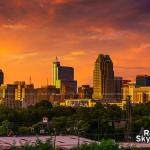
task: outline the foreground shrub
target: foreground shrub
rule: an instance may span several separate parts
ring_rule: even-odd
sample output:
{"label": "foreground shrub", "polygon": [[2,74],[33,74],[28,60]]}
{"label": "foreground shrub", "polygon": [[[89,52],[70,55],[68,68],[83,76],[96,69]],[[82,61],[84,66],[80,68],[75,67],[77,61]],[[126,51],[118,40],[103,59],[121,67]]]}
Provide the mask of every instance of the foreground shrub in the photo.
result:
{"label": "foreground shrub", "polygon": [[[104,140],[100,143],[102,144],[96,143],[95,143],[87,145],[87,144],[79,146],[79,147],[71,149],[74,150],[150,150],[150,148],[121,148],[111,140]],[[27,144],[18,148],[19,147],[13,147],[9,149],[12,150],[54,150],[54,148],[52,144],[51,140],[49,140],[44,143],[40,142],[42,141],[37,141],[35,145],[31,145]]]}
{"label": "foreground shrub", "polygon": [[104,140],[100,143],[102,144],[92,143],[94,144],[84,145],[79,146],[81,147],[75,148],[72,150],[119,150],[119,148],[117,144],[114,144],[112,140]]}
{"label": "foreground shrub", "polygon": [[33,133],[32,132],[32,128],[30,127],[20,127],[19,130],[19,134],[22,135],[32,135]]}
{"label": "foreground shrub", "polygon": [[19,147],[13,147],[9,149],[12,150],[53,150],[53,148],[52,144],[50,140],[49,140],[44,143],[40,141],[37,141],[35,145],[29,145],[27,144],[18,148]]}
{"label": "foreground shrub", "polygon": [[121,148],[111,140],[104,140],[100,143],[102,144],[95,143],[87,145],[82,145],[78,147],[73,149],[74,150],[150,150],[150,148]]}

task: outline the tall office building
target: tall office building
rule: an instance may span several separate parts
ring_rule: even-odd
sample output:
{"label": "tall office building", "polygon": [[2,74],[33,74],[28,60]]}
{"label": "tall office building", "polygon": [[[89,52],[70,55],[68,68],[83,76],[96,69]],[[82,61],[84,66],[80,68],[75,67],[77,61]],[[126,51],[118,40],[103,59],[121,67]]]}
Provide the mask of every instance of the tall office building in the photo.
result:
{"label": "tall office building", "polygon": [[136,76],[136,85],[137,87],[141,87],[150,86],[150,76],[148,75],[140,75]]}
{"label": "tall office building", "polygon": [[57,56],[56,59],[53,63],[53,71],[52,69],[53,73],[52,71],[52,77],[53,85],[57,87],[60,87],[60,85],[57,85],[57,83],[59,79],[59,75],[60,61],[59,63]]}
{"label": "tall office building", "polygon": [[2,70],[0,68],[0,85],[4,83],[4,74]]}
{"label": "tall office building", "polygon": [[63,96],[69,98],[74,96],[75,94],[76,96],[77,90],[77,81],[74,80],[74,68],[66,66],[61,66],[59,61],[58,60],[57,56],[56,59],[53,63],[53,84],[56,88],[60,88],[60,91],[61,95],[65,95]]}
{"label": "tall office building", "polygon": [[136,83],[134,82],[129,82],[124,84],[123,85],[123,100],[126,100],[129,95],[130,97],[131,103],[145,103],[150,102],[150,86],[136,87]]}
{"label": "tall office building", "polygon": [[22,101],[17,99],[16,101],[16,90],[17,88],[15,84],[10,84],[4,85],[4,84],[0,86],[0,105],[3,105],[10,108],[21,108],[22,106]]}
{"label": "tall office building", "polygon": [[106,55],[100,54],[96,60],[95,65],[94,71],[93,74],[93,98],[96,99],[109,99],[114,98],[114,76],[113,63],[109,55]]}
{"label": "tall office building", "polygon": [[17,81],[13,84],[4,84],[0,86],[0,104],[11,108],[17,108],[26,107],[22,105],[26,104],[24,102],[28,103],[29,105],[29,101],[31,105],[35,103],[33,103],[34,99],[34,88],[33,84],[28,85],[23,81]]}

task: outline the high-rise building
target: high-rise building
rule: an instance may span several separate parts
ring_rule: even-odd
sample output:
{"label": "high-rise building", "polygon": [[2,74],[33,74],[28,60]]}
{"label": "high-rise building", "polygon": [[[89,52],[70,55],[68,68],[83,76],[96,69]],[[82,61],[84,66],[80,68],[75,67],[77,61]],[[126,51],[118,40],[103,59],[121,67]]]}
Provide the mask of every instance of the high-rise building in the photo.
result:
{"label": "high-rise building", "polygon": [[15,81],[14,84],[15,88],[16,86],[15,91],[15,100],[23,101],[25,97],[25,87],[26,85],[24,81]]}
{"label": "high-rise building", "polygon": [[93,74],[93,98],[96,99],[109,99],[114,98],[114,76],[113,63],[109,55],[106,55],[100,54],[96,60],[95,65],[94,71]]}
{"label": "high-rise building", "polygon": [[0,104],[10,108],[21,108],[22,106],[22,101],[17,99],[16,101],[16,88],[17,88],[15,84],[10,84],[4,85],[3,83],[0,87]]}
{"label": "high-rise building", "polygon": [[0,85],[4,83],[4,74],[2,70],[0,68]]}
{"label": "high-rise building", "polygon": [[123,83],[122,91],[123,95],[122,99],[124,100],[128,100],[127,99],[130,95],[130,99],[133,104],[134,100],[134,94],[135,86],[135,82],[125,82],[127,83]]}
{"label": "high-rise building", "polygon": [[[52,70],[53,72],[52,72],[52,81],[53,81],[53,85],[56,86],[57,88],[60,88],[60,84],[58,84],[58,80],[59,80],[59,68],[60,68],[60,62],[58,61],[58,58],[56,57],[56,60],[53,62],[53,70]],[[58,84],[58,85],[57,84]]]}
{"label": "high-rise building", "polygon": [[130,97],[131,103],[145,103],[150,102],[150,88],[149,86],[141,87],[136,87],[136,83],[134,82],[129,82],[125,84],[123,84],[123,100],[126,100],[129,95]]}
{"label": "high-rise building", "polygon": [[77,94],[77,82],[78,81],[74,80],[74,68],[66,66],[61,66],[59,61],[58,60],[57,56],[56,59],[53,63],[53,84],[56,88],[60,88],[60,92],[63,96],[68,98],[73,97]]}
{"label": "high-rise building", "polygon": [[136,85],[137,87],[141,87],[150,86],[150,76],[148,75],[140,75],[136,76]]}
{"label": "high-rise building", "polygon": [[25,84],[24,92],[25,90],[25,95],[23,100],[22,103],[22,107],[26,107],[25,108],[29,106],[32,106],[36,104],[36,97],[35,93],[36,95],[35,91],[34,84],[33,85],[30,81],[30,84],[26,85]]}
{"label": "high-rise building", "polygon": [[134,89],[134,93],[133,98],[134,99],[133,103],[145,103],[150,102],[150,87],[148,86],[146,87],[137,87]]}
{"label": "high-rise building", "polygon": [[115,77],[114,80],[114,87],[115,99],[117,100],[121,100],[122,98],[122,90],[123,82],[123,78],[121,77]]}
{"label": "high-rise building", "polygon": [[0,104],[1,104],[8,107],[13,108],[18,108],[25,107],[36,104],[34,102],[34,86],[33,84],[27,85],[26,85],[24,81],[17,81],[13,84],[2,84],[0,87]]}

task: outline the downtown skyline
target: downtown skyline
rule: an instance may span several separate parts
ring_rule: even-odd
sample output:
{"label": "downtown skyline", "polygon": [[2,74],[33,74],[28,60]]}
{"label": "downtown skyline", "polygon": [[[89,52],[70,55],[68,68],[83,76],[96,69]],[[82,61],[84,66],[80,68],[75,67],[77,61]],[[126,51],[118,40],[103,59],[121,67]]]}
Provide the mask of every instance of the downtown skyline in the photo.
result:
{"label": "downtown skyline", "polygon": [[29,83],[29,77],[32,76],[32,82],[37,86],[45,85],[48,78],[50,85],[52,82],[52,63],[57,55],[59,59],[64,66],[72,66],[75,70],[75,78],[78,82],[78,85],[85,84],[92,84],[94,62],[98,54],[102,53],[109,54],[112,58],[114,64],[115,76],[123,76],[124,79],[128,79],[135,80],[135,76],[139,74],[150,74],[150,57],[148,54],[150,46],[149,17],[150,15],[149,10],[150,0],[136,0],[138,1],[130,0],[125,1],[123,0],[116,0],[107,2],[103,0],[75,0],[33,0],[29,1],[21,0],[0,0],[0,68],[5,72],[5,83],[11,83],[17,80],[24,80]]}
{"label": "downtown skyline", "polygon": [[[34,87],[39,87],[47,85],[47,84],[52,85],[53,85],[53,79],[50,79],[52,78],[52,75],[49,76],[50,78],[46,78],[46,74],[44,77],[45,81],[43,79],[42,81],[44,82],[36,82],[36,80],[32,78],[33,76],[31,75],[26,78],[23,76],[24,77],[19,79],[13,78],[16,79],[10,82],[7,82],[6,78],[7,76],[5,74],[4,70],[2,70],[4,74],[4,82],[5,84],[14,83],[16,81],[24,81],[28,84],[32,83],[31,82],[36,86]],[[79,86],[88,84],[93,86],[93,75],[94,65],[92,65],[93,69],[92,67],[92,73],[89,75],[85,76],[85,78],[89,76],[90,76],[91,79],[89,81],[82,83],[84,82],[80,81],[78,82],[79,81],[76,78],[77,74],[75,70],[74,72],[75,76],[75,78],[77,81],[78,85]],[[124,80],[130,80],[135,82],[136,78],[137,75],[148,75],[147,73],[143,74],[145,73],[140,73],[140,72],[137,74],[135,74],[135,76],[131,78],[130,79],[128,75],[127,78],[124,78],[123,76],[116,74],[117,70],[114,66],[114,75],[119,77],[123,77]],[[130,70],[135,70],[135,69],[139,70],[143,70],[145,68],[140,67],[142,68],[138,67],[140,68],[128,67],[118,66],[119,69],[120,67],[120,69],[125,71]],[[52,64],[50,67],[51,70],[49,70],[50,73],[54,72],[52,71],[53,69]],[[55,59],[54,58],[52,63],[51,61],[51,64],[53,63]],[[57,56],[58,61],[61,61],[58,58]],[[70,66],[73,67],[74,69],[74,66]],[[66,65],[64,65],[64,66],[68,66]],[[61,63],[63,64],[63,62]],[[69,66],[69,63],[68,65]],[[41,83],[43,84],[40,84]]]}

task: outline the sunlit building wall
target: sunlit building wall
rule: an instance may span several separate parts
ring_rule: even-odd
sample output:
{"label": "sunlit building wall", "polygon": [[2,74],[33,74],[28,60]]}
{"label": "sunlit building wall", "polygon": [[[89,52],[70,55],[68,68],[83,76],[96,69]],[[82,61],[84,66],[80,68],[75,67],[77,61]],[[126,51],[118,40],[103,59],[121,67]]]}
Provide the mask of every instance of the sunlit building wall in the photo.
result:
{"label": "sunlit building wall", "polygon": [[75,97],[73,96],[77,94],[77,82],[78,81],[74,80],[74,68],[66,66],[61,66],[59,61],[58,60],[56,56],[56,60],[53,63],[53,86],[55,86],[55,87],[60,89],[60,93],[62,96],[62,98],[70,98]]}
{"label": "sunlit building wall", "polygon": [[24,81],[16,81],[14,84],[16,88],[15,89],[15,100],[23,101],[25,98],[25,90],[26,86]]}
{"label": "sunlit building wall", "polygon": [[127,96],[130,96],[130,99],[133,104],[134,102],[134,92],[135,86],[135,82],[126,82],[128,83],[124,83],[122,88],[123,96],[123,100],[125,100],[129,97]]}
{"label": "sunlit building wall", "polygon": [[60,103],[61,106],[72,107],[93,107],[97,104],[100,103],[106,105],[116,105],[121,108],[124,109],[124,107],[126,104],[126,102],[124,101],[111,101],[113,100],[108,101],[104,100],[104,102],[102,99],[102,101],[90,99],[65,99],[64,101]]}
{"label": "sunlit building wall", "polygon": [[34,96],[34,88],[33,84],[27,85],[26,85],[24,81],[17,81],[13,84],[5,84],[7,85],[2,84],[0,87],[0,101],[1,105],[2,105],[12,108],[19,108],[27,106],[30,104],[33,104],[35,94]]}
{"label": "sunlit building wall", "polygon": [[128,96],[130,96],[131,102],[134,103],[143,103],[150,102],[150,86],[145,87],[147,86],[141,87],[136,87],[136,83],[134,82],[130,82],[123,85],[123,100],[126,100]]}
{"label": "sunlit building wall", "polygon": [[134,91],[134,103],[143,103],[150,102],[150,87],[137,87],[139,88],[135,88]]}
{"label": "sunlit building wall", "polygon": [[78,92],[79,98],[83,99],[92,98],[93,90],[93,88],[88,85],[82,85],[82,86],[78,88]]}
{"label": "sunlit building wall", "polygon": [[96,99],[109,99],[114,98],[115,94],[114,96],[114,76],[113,63],[109,55],[106,55],[100,54],[96,60],[94,69],[93,74],[93,98]]}
{"label": "sunlit building wall", "polygon": [[6,85],[1,85],[0,88],[0,101],[1,105],[8,106],[6,107],[13,108],[21,108],[22,106],[22,101],[15,100],[16,96],[15,93],[16,95],[15,88],[16,90],[16,85],[14,84],[8,84]]}
{"label": "sunlit building wall", "polygon": [[57,56],[56,59],[53,63],[53,67],[52,74],[53,72],[52,77],[53,85],[58,88],[60,88],[60,82],[58,82],[59,78],[59,74],[60,62],[59,63]]}

